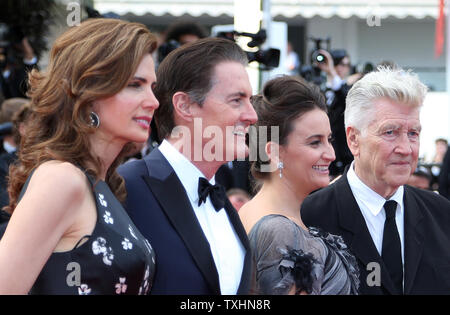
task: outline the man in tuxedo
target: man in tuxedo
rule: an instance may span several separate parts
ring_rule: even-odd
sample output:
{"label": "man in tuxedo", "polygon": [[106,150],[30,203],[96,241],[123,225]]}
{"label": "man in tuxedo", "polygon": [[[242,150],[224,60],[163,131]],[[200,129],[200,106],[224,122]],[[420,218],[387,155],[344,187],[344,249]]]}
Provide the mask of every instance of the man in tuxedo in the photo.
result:
{"label": "man in tuxedo", "polygon": [[346,170],[343,176],[334,183],[306,198],[301,209],[302,218],[306,225],[320,227],[331,233],[341,235],[358,260],[360,272],[360,294],[450,294],[450,202],[437,194],[405,185],[416,168],[419,151],[419,137],[421,128],[419,114],[427,89],[414,74],[398,69],[380,68],[375,72],[369,73],[352,87],[346,99],[345,121],[347,142],[355,160]]}
{"label": "man in tuxedo", "polygon": [[158,67],[155,95],[161,103],[154,116],[158,133],[163,142],[142,160],[128,163],[119,168],[119,173],[124,177],[128,194],[125,206],[130,216],[142,233],[149,241],[156,253],[156,273],[151,294],[247,294],[250,288],[251,274],[251,258],[247,236],[236,212],[226,197],[224,189],[215,183],[214,174],[223,163],[239,158],[244,159],[248,152],[245,137],[250,125],[258,120],[250,100],[252,90],[246,70],[247,57],[240,47],[227,39],[207,38],[183,46],[170,53]]}

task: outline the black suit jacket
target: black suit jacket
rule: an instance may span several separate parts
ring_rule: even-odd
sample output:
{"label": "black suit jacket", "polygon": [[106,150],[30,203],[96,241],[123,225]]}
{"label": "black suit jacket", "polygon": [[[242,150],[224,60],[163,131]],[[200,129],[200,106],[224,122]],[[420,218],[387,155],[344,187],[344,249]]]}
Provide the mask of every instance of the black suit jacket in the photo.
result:
{"label": "black suit jacket", "polygon": [[[404,186],[404,221],[404,257],[404,294],[450,294],[450,202],[437,194],[408,186]],[[304,222],[307,226],[316,226],[334,234],[341,235],[350,249],[357,258],[360,270],[360,294],[391,294],[395,292],[389,275],[373,242],[361,212],[349,186],[346,173],[341,178],[331,185],[307,197],[302,204],[301,215]],[[374,269],[367,269],[370,262],[377,262],[381,268],[381,286],[369,286],[367,280],[368,276],[372,279]]]}
{"label": "black suit jacket", "polygon": [[[218,274],[208,242],[196,217],[182,184],[171,166],[158,149],[154,150],[142,160],[126,163],[119,168],[119,173],[124,177],[128,194],[125,206],[132,220],[143,235],[148,239],[156,254],[156,273],[151,294],[220,294],[220,287]],[[238,294],[249,294],[251,279],[251,257],[248,238],[237,213],[227,199],[225,209],[229,219],[246,251],[244,265]]]}
{"label": "black suit jacket", "polygon": [[450,146],[449,146],[443,160],[440,171],[439,178],[439,193],[443,196],[450,200]]}

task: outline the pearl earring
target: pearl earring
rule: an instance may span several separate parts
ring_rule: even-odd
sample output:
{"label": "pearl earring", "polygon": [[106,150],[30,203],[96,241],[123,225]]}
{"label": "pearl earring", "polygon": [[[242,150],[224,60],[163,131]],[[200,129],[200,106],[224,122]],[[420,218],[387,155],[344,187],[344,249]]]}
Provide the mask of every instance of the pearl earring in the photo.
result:
{"label": "pearl earring", "polygon": [[283,167],[284,169],[284,166],[283,162],[279,161],[277,166],[279,170],[279,177],[281,178],[283,177],[282,173]]}

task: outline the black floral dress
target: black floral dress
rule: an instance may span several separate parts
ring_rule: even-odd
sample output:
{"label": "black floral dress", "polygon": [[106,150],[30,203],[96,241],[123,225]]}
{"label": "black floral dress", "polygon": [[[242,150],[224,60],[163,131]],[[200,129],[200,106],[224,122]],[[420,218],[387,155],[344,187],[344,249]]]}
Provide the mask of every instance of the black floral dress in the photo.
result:
{"label": "black floral dress", "polygon": [[[137,229],[119,202],[104,181],[95,182],[88,176],[89,181],[92,186],[97,208],[97,221],[93,233],[84,237],[79,241],[88,240],[68,252],[54,252],[46,263],[29,293],[34,294],[71,294],[75,295],[102,294],[110,295],[117,294],[147,294],[151,287],[155,270],[155,262],[153,250],[149,243]],[[22,191],[26,189],[27,182]]]}

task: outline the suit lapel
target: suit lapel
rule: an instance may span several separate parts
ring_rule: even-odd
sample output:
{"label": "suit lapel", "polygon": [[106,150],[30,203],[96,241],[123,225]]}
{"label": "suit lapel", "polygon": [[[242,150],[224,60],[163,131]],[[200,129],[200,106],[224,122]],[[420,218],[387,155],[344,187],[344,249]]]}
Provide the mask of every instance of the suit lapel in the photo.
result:
{"label": "suit lapel", "polygon": [[227,198],[225,204],[225,209],[227,213],[229,219],[234,229],[245,249],[245,257],[240,284],[238,289],[237,294],[248,294],[250,289],[251,277],[251,254],[249,242],[246,232],[244,228],[237,212]]}
{"label": "suit lapel", "polygon": [[[355,256],[362,262],[362,265],[365,269],[369,263],[373,262],[378,263],[381,268],[381,282],[383,287],[392,294],[396,292],[391,279],[383,262],[376,248],[366,224],[365,220],[354,197],[347,179],[347,174],[345,173],[335,184],[339,216],[340,227],[349,232],[342,235],[347,244]],[[361,279],[361,281],[366,281],[366,279]]]}
{"label": "suit lapel", "polygon": [[404,251],[405,263],[404,261],[405,279],[404,291],[406,295],[410,292],[417,270],[421,257],[423,249],[423,241],[424,235],[423,224],[419,224],[423,217],[418,202],[413,198],[413,194],[408,186],[405,186],[404,197],[404,230],[405,238]]}
{"label": "suit lapel", "polygon": [[234,228],[236,232],[246,251],[250,250],[248,237],[242,224],[238,214],[237,212],[229,201],[228,198],[225,202],[225,207],[224,207],[227,213],[228,217]]}
{"label": "suit lapel", "polygon": [[213,293],[214,294],[220,294],[219,276],[212,255],[209,244],[195,215],[190,202],[182,185],[171,166],[158,149],[155,149],[144,159],[150,176],[143,176],[143,178],[158,201],[161,207],[186,246]]}

